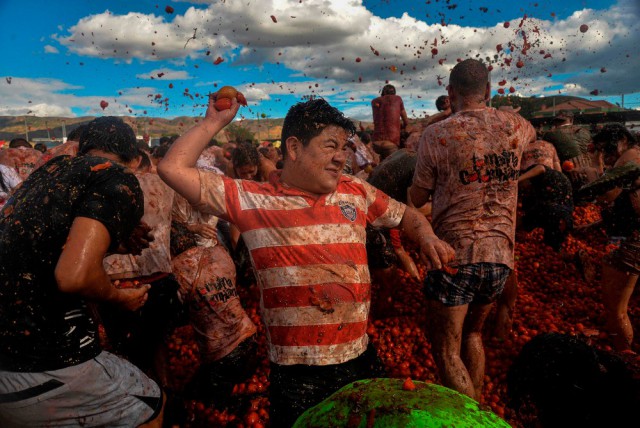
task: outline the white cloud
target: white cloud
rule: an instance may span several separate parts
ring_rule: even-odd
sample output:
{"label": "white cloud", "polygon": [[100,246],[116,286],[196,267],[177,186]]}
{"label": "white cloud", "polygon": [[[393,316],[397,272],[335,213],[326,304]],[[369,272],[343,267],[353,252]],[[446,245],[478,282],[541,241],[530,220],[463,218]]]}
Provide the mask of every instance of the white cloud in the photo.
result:
{"label": "white cloud", "polygon": [[[503,79],[505,90],[513,85],[516,94],[541,96],[561,93],[588,97],[594,89],[605,96],[640,92],[640,80],[634,78],[640,66],[637,43],[640,32],[640,4],[635,0],[622,0],[607,10],[582,9],[563,19],[514,19],[506,29],[501,22],[482,27],[441,24],[405,13],[401,17],[384,19],[374,15],[358,0],[262,0],[247,6],[246,1],[190,1],[197,5],[186,10],[184,14],[165,14],[163,4],[152,14],[131,12],[124,15],[115,15],[108,11],[82,18],[74,25],[51,37],[70,53],[118,62],[169,60],[168,67],[149,66],[150,71],[136,74],[139,79],[153,79],[167,85],[172,81],[175,88],[162,87],[122,88],[120,94],[77,96],[80,88],[59,80],[14,78],[10,86],[0,79],[0,113],[36,111],[51,115],[81,111],[87,114],[142,114],[143,110],[171,108],[171,112],[192,108],[195,114],[204,114],[204,97],[184,92],[185,79],[195,89],[206,93],[213,89],[213,83],[222,84],[220,74],[212,73],[203,78],[196,69],[180,69],[187,64],[210,63],[220,55],[228,66],[235,67],[239,76],[248,71],[265,70],[264,75],[243,79],[262,79],[253,84],[237,85],[249,102],[248,116],[268,109],[260,107],[263,102],[289,101],[311,94],[325,97],[351,117],[363,120],[371,120],[370,100],[377,96],[387,80],[396,86],[410,116],[418,117],[435,111],[434,99],[444,93],[450,71],[459,58],[476,57],[493,62],[492,83],[495,91]],[[43,43],[44,53],[58,53],[59,45]],[[286,73],[270,72],[265,64],[277,64]],[[103,112],[98,105],[104,98],[110,106]],[[589,28],[583,34],[578,28],[585,23]],[[524,67],[516,67],[518,60],[523,60]]]}
{"label": "white cloud", "polygon": [[[35,79],[12,77],[10,85],[3,80],[0,86],[0,115],[16,115],[59,116],[71,117],[76,116],[76,111],[80,111],[79,115],[97,115],[108,114],[120,116],[141,115],[145,110],[164,109],[166,96],[155,88],[147,87],[123,88],[118,94],[92,95],[80,96],[73,93],[85,89],[80,86],[72,85],[60,80],[47,78]],[[104,110],[99,106],[103,99],[109,103],[108,107]]]}
{"label": "white cloud", "polygon": [[[166,59],[179,61],[189,57],[210,61],[219,56],[236,66],[259,67],[267,63],[278,63],[297,73],[325,84],[325,78],[357,90],[356,82],[393,80],[416,94],[444,90],[450,69],[458,58],[476,57],[493,59],[497,55],[493,76],[496,80],[507,79],[523,95],[531,95],[532,81],[548,74],[562,74],[564,82],[579,84],[584,94],[596,88],[607,93],[640,92],[640,80],[628,78],[640,65],[640,57],[628,53],[637,51],[637,36],[640,32],[638,5],[634,0],[622,0],[615,6],[605,11],[581,10],[565,19],[552,21],[533,18],[513,20],[507,30],[501,22],[489,27],[467,27],[426,22],[405,13],[399,18],[381,19],[366,9],[361,0],[264,0],[249,7],[243,2],[232,1],[190,2],[210,4],[190,8],[182,15],[132,13],[117,15],[107,12],[86,17],[69,29],[69,35],[54,37],[72,52],[89,56],[147,61]],[[609,74],[585,73],[588,68],[608,67]],[[580,24],[588,24],[589,30],[585,33],[579,32]],[[523,59],[524,67],[515,67],[519,59]],[[500,52],[495,48],[499,43],[504,49]],[[524,53],[525,41],[531,45]]]}
{"label": "white cloud", "polygon": [[141,74],[137,74],[136,77],[140,79],[159,79],[168,81],[171,80],[187,80],[192,78],[187,71],[181,70],[173,70],[166,68],[162,68],[158,69],[155,69],[146,73]]}

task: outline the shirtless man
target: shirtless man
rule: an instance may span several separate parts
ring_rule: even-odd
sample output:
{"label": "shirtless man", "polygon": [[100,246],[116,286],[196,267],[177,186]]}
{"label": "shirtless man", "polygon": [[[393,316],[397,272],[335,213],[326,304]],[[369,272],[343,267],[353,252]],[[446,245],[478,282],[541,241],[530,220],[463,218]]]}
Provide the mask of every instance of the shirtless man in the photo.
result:
{"label": "shirtless man", "polygon": [[396,90],[393,85],[387,84],[382,89],[381,96],[376,98],[371,102],[373,114],[374,128],[372,139],[374,143],[378,141],[389,141],[398,146],[400,145],[401,135],[401,130],[407,128],[408,124],[408,119],[401,96],[396,95]]}

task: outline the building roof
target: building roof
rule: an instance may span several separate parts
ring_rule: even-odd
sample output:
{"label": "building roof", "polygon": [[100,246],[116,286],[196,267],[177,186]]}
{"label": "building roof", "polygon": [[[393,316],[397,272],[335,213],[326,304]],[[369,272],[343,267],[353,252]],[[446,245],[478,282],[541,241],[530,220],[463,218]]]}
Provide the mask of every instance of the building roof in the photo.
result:
{"label": "building roof", "polygon": [[616,105],[604,100],[599,100],[593,101],[582,99],[573,99],[575,100],[566,101],[554,106],[543,106],[543,108],[533,113],[532,117],[552,117],[563,110],[572,112],[577,115],[580,114],[589,114],[624,110]]}

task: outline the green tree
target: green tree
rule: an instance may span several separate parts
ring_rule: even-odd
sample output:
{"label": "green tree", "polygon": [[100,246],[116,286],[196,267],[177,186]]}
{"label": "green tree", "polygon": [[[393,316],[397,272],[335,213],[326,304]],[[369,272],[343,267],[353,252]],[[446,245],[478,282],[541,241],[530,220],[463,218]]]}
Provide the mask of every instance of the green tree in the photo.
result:
{"label": "green tree", "polygon": [[248,141],[254,141],[254,133],[248,129],[242,126],[233,123],[228,125],[226,129],[230,136],[232,140],[237,142]]}

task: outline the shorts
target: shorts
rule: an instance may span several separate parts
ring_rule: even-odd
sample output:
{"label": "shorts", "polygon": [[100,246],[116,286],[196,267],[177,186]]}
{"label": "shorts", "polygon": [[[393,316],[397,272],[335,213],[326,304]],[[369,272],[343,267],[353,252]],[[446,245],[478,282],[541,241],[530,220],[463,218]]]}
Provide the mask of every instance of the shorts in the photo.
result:
{"label": "shorts", "polygon": [[53,371],[39,372],[8,372],[0,371],[0,426],[6,427],[21,426],[87,426],[134,427],[154,419],[162,408],[162,392],[159,386],[136,367],[127,361],[103,351],[96,357],[80,364]]}
{"label": "shorts", "polygon": [[621,241],[620,247],[605,256],[605,262],[609,264],[617,270],[633,275],[640,275],[640,231],[636,231],[625,239]]}
{"label": "shorts", "polygon": [[494,302],[502,292],[507,279],[512,270],[507,265],[492,263],[478,263],[458,266],[458,272],[454,275],[450,275],[443,271],[430,271],[425,279],[424,290],[425,296],[431,300],[437,300],[448,306],[458,306],[471,303],[486,304]]}

